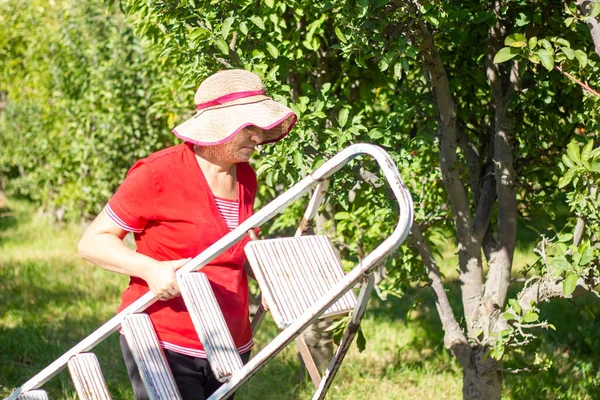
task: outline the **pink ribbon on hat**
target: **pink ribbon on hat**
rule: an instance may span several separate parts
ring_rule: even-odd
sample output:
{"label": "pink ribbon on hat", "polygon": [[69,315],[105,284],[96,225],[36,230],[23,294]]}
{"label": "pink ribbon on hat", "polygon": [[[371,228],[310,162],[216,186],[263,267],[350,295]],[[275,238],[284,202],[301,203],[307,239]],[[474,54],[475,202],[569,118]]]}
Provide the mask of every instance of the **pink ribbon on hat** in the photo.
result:
{"label": "pink ribbon on hat", "polygon": [[200,110],[210,107],[224,104],[238,99],[243,98],[259,95],[264,95],[266,94],[264,90],[257,90],[255,91],[249,91],[235,92],[225,95],[213,100],[199,104],[197,104],[197,109]]}

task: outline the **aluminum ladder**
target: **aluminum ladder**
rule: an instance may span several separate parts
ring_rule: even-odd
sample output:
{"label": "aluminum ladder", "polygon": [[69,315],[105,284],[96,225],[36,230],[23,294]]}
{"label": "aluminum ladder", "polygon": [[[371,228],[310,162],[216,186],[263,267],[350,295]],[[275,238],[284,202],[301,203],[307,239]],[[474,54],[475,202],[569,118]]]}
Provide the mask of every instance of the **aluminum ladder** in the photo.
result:
{"label": "aluminum ladder", "polygon": [[[214,400],[228,397],[295,339],[317,389],[312,399],[324,398],[361,323],[374,282],[372,273],[407,238],[413,219],[413,208],[411,196],[390,156],[381,148],[368,144],[355,144],[343,150],[178,270],[177,275],[183,297],[216,376],[223,384],[209,399]],[[315,216],[326,194],[329,178],[351,160],[362,154],[371,156],[378,164],[398,203],[398,222],[391,235],[349,272],[344,274],[327,236],[302,236]],[[262,292],[281,332],[245,365],[241,362],[207,279],[201,271],[203,267],[247,235],[253,237],[254,229],[261,226],[303,195],[312,190],[312,196],[294,237],[266,240],[252,240],[245,250]],[[28,399],[39,400],[49,399],[40,387],[68,366],[79,398],[85,400],[111,399],[96,357],[89,351],[119,329],[123,330],[151,399],[179,399],[180,396],[148,317],[143,311],[158,300],[150,291],[107,322],[13,392],[6,400]],[[345,313],[353,309],[351,320],[329,365],[321,378],[315,371],[300,334],[319,318]],[[256,329],[265,311],[260,307],[252,325]],[[359,283],[362,287],[357,299],[352,290]]]}

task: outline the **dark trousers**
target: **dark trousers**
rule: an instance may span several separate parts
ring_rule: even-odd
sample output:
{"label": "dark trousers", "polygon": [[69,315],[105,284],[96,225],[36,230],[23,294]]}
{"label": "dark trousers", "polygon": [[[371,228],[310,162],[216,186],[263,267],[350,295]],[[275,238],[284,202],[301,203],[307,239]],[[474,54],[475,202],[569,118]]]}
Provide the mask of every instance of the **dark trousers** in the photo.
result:
{"label": "dark trousers", "polygon": [[[183,400],[205,400],[223,384],[217,380],[212,371],[207,359],[193,357],[174,352],[166,349],[163,349],[170,368],[174,376],[178,388],[181,394]],[[120,343],[129,377],[133,387],[134,395],[137,400],[148,400],[149,398],[130,349],[123,335],[120,335]],[[250,356],[250,351],[240,355],[244,364],[248,363]],[[233,394],[229,399],[233,400]]]}

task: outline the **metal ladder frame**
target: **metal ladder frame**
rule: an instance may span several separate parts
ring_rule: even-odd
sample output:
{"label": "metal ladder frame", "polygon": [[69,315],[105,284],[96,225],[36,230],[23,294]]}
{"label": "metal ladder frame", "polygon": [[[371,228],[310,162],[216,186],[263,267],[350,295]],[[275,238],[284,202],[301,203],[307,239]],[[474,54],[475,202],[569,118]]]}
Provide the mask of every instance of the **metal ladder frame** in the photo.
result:
{"label": "metal ladder frame", "polygon": [[[351,333],[353,326],[360,324],[373,284],[372,272],[406,239],[411,228],[413,217],[412,198],[399,173],[398,169],[388,154],[378,146],[367,144],[355,144],[344,149],[223,237],[178,270],[177,277],[199,270],[247,235],[249,231],[260,226],[272,218],[311,189],[316,187],[296,234],[301,235],[315,216],[326,192],[328,178],[353,159],[362,154],[369,155],[374,158],[380,167],[399,205],[399,217],[398,222],[392,234],[370,253],[324,296],[307,310],[294,322],[258,353],[226,383],[209,398],[214,400],[226,397],[232,393],[302,332],[346,292],[365,279],[351,323],[319,385],[315,398],[323,398],[356,332]],[[148,292],[65,353],[13,392],[6,400],[17,400],[22,394],[40,387],[66,367],[71,357],[90,350],[120,328],[121,323],[126,316],[143,311],[158,300],[152,293]]]}

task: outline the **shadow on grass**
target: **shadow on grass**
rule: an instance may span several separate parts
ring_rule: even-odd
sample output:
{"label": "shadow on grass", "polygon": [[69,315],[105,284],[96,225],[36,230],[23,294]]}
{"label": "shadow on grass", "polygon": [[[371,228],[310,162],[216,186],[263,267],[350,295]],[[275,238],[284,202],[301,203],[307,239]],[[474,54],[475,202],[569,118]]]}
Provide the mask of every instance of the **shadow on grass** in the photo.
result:
{"label": "shadow on grass", "polygon": [[534,360],[536,355],[545,359],[548,364],[546,371],[518,374],[505,373],[505,385],[508,398],[518,400],[541,399],[600,399],[600,350],[597,345],[598,332],[600,332],[600,321],[597,316],[600,311],[600,300],[590,293],[573,301],[564,299],[556,300],[541,306],[540,320],[547,320],[556,326],[556,330],[538,331],[541,340],[525,348],[523,355],[516,355],[505,364],[507,368],[522,368],[525,364],[523,359]]}
{"label": "shadow on grass", "polygon": [[[16,225],[17,221],[16,213],[8,207],[0,207],[0,233]],[[0,234],[0,242],[2,241],[2,237]]]}
{"label": "shadow on grass", "polygon": [[[95,292],[91,295],[69,281],[62,282],[55,279],[48,281],[44,276],[52,266],[58,265],[55,260],[35,262],[28,261],[0,264],[0,348],[0,398],[8,395],[96,329],[112,316],[106,304],[114,303],[115,293],[111,290]],[[122,394],[121,398],[128,398],[132,397],[118,343],[118,335],[115,334],[92,351],[97,355],[112,394]],[[74,391],[68,372],[64,371],[41,387],[48,392],[50,398],[75,398]],[[60,271],[75,267],[63,264]]]}
{"label": "shadow on grass", "polygon": [[[516,374],[509,372],[504,373],[504,398],[518,400],[545,399],[600,399],[600,349],[597,345],[598,332],[600,332],[600,300],[591,293],[574,300],[558,299],[541,305],[540,321],[546,320],[556,327],[556,331],[539,329],[532,331],[540,338],[517,353],[512,353],[505,357],[505,369],[512,370],[525,368],[540,369],[533,364],[537,354],[539,359],[547,359],[547,369]],[[401,324],[409,324],[419,332],[406,347],[424,356],[419,359],[407,358],[400,353],[394,359],[396,369],[406,366],[412,368],[423,368],[440,373],[447,371],[450,367],[440,362],[449,353],[443,346],[443,331],[435,306],[433,294],[430,288],[410,288],[402,299],[390,297],[385,303],[374,298],[369,313],[375,314],[376,319]],[[462,315],[460,287],[458,281],[446,282],[447,292],[456,317],[460,319]],[[509,291],[509,298],[516,296],[523,284],[515,284]],[[416,302],[417,306],[410,310]]]}

